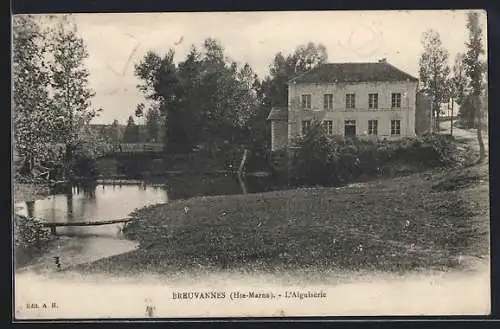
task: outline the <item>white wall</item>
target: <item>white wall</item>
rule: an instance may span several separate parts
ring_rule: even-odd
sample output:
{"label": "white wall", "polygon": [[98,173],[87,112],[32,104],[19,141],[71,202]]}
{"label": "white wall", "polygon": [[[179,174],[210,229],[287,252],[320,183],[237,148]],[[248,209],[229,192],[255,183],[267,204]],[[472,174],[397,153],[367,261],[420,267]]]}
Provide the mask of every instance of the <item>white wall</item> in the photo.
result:
{"label": "white wall", "polygon": [[[356,120],[356,130],[358,135],[363,135],[368,129],[368,120],[378,120],[378,130],[380,138],[392,138],[390,134],[390,120],[401,120],[401,136],[415,136],[415,112],[416,82],[377,82],[369,83],[315,84],[289,84],[289,127],[288,131],[289,139],[301,134],[301,121],[313,119],[314,111],[323,111],[324,94],[333,94],[333,109],[325,112],[324,120],[334,120],[334,134],[344,134],[344,120]],[[402,93],[401,109],[391,109],[391,93]],[[301,105],[301,94],[311,94],[311,110],[302,110]],[[370,93],[378,93],[378,109],[368,109],[368,98]],[[356,109],[345,109],[345,99],[347,93],[354,93]]]}

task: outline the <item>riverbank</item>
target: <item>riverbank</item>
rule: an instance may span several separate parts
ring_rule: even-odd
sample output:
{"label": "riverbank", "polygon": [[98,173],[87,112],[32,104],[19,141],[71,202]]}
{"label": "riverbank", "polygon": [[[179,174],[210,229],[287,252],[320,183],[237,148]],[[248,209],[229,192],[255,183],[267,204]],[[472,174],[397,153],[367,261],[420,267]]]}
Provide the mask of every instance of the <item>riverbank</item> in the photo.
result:
{"label": "riverbank", "polygon": [[20,202],[33,201],[47,197],[51,193],[48,185],[39,184],[33,183],[18,183],[14,182],[13,187],[13,196],[14,202]]}
{"label": "riverbank", "polygon": [[188,272],[200,268],[208,271],[229,270],[280,272],[298,269],[304,271],[357,270],[401,272],[424,269],[447,269],[465,266],[472,259],[486,258],[489,250],[489,218],[488,165],[484,164],[445,171],[431,171],[393,179],[381,180],[339,188],[313,188],[244,195],[201,197],[148,207],[133,214],[136,219],[126,230],[126,236],[140,243],[137,250],[76,267],[80,271],[123,273],[162,273],[178,271]]}

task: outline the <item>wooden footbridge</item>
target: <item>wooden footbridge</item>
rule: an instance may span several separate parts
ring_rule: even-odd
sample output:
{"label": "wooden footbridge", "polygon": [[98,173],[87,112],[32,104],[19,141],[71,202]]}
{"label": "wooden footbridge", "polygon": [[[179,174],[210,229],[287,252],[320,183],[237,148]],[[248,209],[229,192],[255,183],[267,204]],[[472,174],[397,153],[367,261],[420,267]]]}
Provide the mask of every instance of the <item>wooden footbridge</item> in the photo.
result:
{"label": "wooden footbridge", "polygon": [[[47,222],[40,220],[42,225],[50,229],[52,235],[57,235],[56,228],[59,227],[71,227],[94,226],[99,226],[130,222],[134,219],[130,218],[123,218],[121,219],[108,220],[98,221],[86,221],[64,222]],[[26,216],[16,214],[17,217],[26,218]]]}
{"label": "wooden footbridge", "polygon": [[91,221],[69,222],[44,222],[42,225],[45,227],[51,228],[50,229],[52,235],[56,235],[56,228],[59,227],[66,227],[89,226],[95,226],[108,225],[120,223],[126,223],[131,221],[134,219],[129,218],[125,218],[123,219],[119,219],[103,221]]}

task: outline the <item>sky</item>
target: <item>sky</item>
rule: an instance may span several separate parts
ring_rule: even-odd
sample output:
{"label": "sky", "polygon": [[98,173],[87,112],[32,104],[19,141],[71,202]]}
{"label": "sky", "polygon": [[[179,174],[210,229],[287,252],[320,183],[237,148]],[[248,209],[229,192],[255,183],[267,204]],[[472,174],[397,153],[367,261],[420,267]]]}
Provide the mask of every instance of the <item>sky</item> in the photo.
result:
{"label": "sky", "polygon": [[[94,107],[104,109],[92,123],[111,123],[115,118],[124,125],[139,103],[144,102],[142,94],[136,87],[139,81],[134,75],[134,64],[138,63],[150,49],[164,55],[171,47],[176,52],[175,61],[182,61],[193,44],[199,47],[206,38],[211,37],[220,40],[227,56],[242,64],[248,62],[261,79],[266,76],[275,54],[281,51],[285,54],[292,53],[297,46],[308,42],[321,43],[328,49],[328,62],[375,62],[384,57],[390,63],[412,75],[418,77],[418,61],[422,51],[421,36],[424,31],[433,29],[439,32],[443,44],[450,52],[450,65],[457,52],[464,52],[467,37],[466,22],[466,11],[336,11],[300,12],[226,12],[182,13],[72,14],[79,33],[87,45],[89,56],[86,63],[90,73],[90,84],[96,94],[92,101]],[[486,14],[481,12],[484,35],[486,35]]]}

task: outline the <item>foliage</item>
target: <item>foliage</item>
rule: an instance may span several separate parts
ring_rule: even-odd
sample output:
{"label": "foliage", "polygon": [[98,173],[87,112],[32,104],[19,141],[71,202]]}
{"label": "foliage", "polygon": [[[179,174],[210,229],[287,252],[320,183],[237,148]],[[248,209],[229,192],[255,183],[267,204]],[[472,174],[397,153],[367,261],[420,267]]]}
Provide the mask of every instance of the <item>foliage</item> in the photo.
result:
{"label": "foliage", "polygon": [[150,50],[141,61],[135,65],[135,73],[141,82],[138,87],[144,94],[147,100],[152,101],[165,119],[166,129],[166,141],[168,149],[175,152],[188,152],[204,143],[209,152],[226,142],[256,150],[255,154],[266,147],[268,131],[266,120],[271,106],[286,105],[286,81],[294,75],[303,72],[327,60],[326,50],[324,46],[311,43],[297,47],[294,53],[285,57],[278,53],[270,70],[270,77],[263,81],[259,80],[249,64],[238,65],[226,56],[224,49],[218,40],[209,38],[204,41],[201,51],[194,44],[184,60],[175,65],[173,49],[163,56]]}
{"label": "foliage", "polygon": [[94,94],[88,86],[88,71],[85,66],[85,61],[88,55],[84,41],[77,33],[75,25],[65,16],[44,18],[27,15],[28,16],[16,16],[13,21],[13,101],[14,141],[18,163],[19,175],[35,177],[39,172],[46,173],[52,169],[45,166],[58,160],[59,153],[52,151],[57,143],[64,143],[66,147],[66,162],[71,161],[73,148],[78,144],[81,137],[79,133],[99,111],[93,110],[90,106],[90,100]]}
{"label": "foliage", "polygon": [[162,120],[160,111],[156,108],[152,107],[150,107],[147,112],[146,115],[146,140],[150,142],[156,142],[158,141],[160,136],[159,137],[161,126],[161,122]]}
{"label": "foliage", "polygon": [[71,158],[69,162],[69,174],[71,178],[75,176],[79,177],[96,178],[99,174],[97,162],[97,158],[109,151],[107,148],[109,144],[102,136],[89,129],[82,129],[79,134],[80,138],[76,145],[74,145],[74,150]]}
{"label": "foliage", "polygon": [[297,181],[310,185],[335,185],[372,177],[389,176],[398,170],[418,171],[424,168],[456,164],[459,160],[459,152],[451,136],[432,134],[416,138],[407,138],[391,141],[376,141],[353,138],[344,139],[340,136],[332,136],[325,134],[321,125],[313,125],[309,132],[304,136],[295,141],[297,148],[292,159],[292,175]]}
{"label": "foliage", "polygon": [[281,52],[276,54],[272,63],[269,68],[270,76],[265,79],[262,84],[263,93],[265,97],[264,102],[269,106],[273,106],[282,107],[287,106],[288,100],[288,95],[287,82],[294,76],[305,72],[313,68],[318,65],[326,62],[328,57],[326,48],[321,44],[315,44],[310,42],[305,45],[299,45],[292,54],[286,56]]}
{"label": "foliage", "polygon": [[450,78],[449,84],[450,88],[450,95],[455,101],[459,106],[463,103],[467,92],[468,84],[468,78],[465,73],[465,62],[464,64],[465,56],[463,53],[457,53],[453,67],[452,74]]}
{"label": "foliage", "polygon": [[70,23],[64,16],[51,33],[53,40],[51,48],[51,54],[53,57],[51,64],[52,80],[51,84],[53,105],[53,111],[62,119],[57,123],[61,138],[60,142],[64,142],[70,148],[78,142],[80,129],[89,123],[91,119],[95,117],[96,111],[91,108],[90,100],[95,94],[89,86],[89,71],[85,66],[85,62],[89,55],[83,39],[78,36],[75,23]]}
{"label": "foliage", "polygon": [[466,73],[469,79],[469,83],[471,91],[470,98],[471,102],[471,106],[475,115],[475,122],[477,130],[477,136],[480,149],[480,162],[485,158],[486,154],[484,143],[482,137],[482,130],[481,97],[483,93],[484,82],[483,77],[486,67],[482,60],[482,56],[485,52],[482,43],[482,29],[479,24],[479,15],[475,12],[470,12],[467,16],[467,28],[469,31],[469,39],[466,45],[467,49],[464,60],[465,68]]}
{"label": "foliage", "polygon": [[448,101],[450,96],[450,92],[448,82],[448,77],[450,70],[448,63],[449,52],[442,44],[439,33],[432,29],[423,33],[422,38],[422,43],[424,50],[420,58],[419,63],[420,88],[422,92],[426,93],[432,97],[432,104],[436,121],[436,131],[439,131],[438,127],[440,111],[439,111],[441,104]]}
{"label": "foliage", "polygon": [[458,115],[460,120],[460,124],[462,128],[468,129],[476,127],[475,126],[475,108],[473,104],[473,97],[470,95],[466,95],[462,104]]}
{"label": "foliage", "polygon": [[49,230],[42,225],[42,222],[35,218],[31,217],[22,217],[14,214],[14,246],[16,249],[16,257],[18,251],[28,254],[35,254],[44,248],[52,239]]}
{"label": "foliage", "polygon": [[123,141],[126,143],[135,143],[139,142],[139,127],[135,124],[132,114],[128,119],[126,128],[125,129],[123,137]]}
{"label": "foliage", "polygon": [[122,139],[120,125],[118,121],[118,120],[114,119],[112,124],[111,127],[111,140],[116,143],[117,143]]}
{"label": "foliage", "polygon": [[195,146],[206,142],[210,150],[214,143],[226,140],[245,139],[248,129],[248,121],[253,118],[258,105],[257,94],[254,88],[255,75],[249,65],[245,65],[238,69],[238,65],[225,57],[223,48],[217,40],[209,38],[205,40],[202,54],[193,46],[186,59],[177,66],[174,62],[174,54],[173,49],[163,57],[153,52],[148,52],[141,62],[135,66],[135,73],[142,82],[138,87],[145,94],[146,98],[154,102],[166,119],[167,135],[167,145],[171,149],[190,152]]}
{"label": "foliage", "polygon": [[44,59],[47,52],[47,41],[37,20],[30,16],[21,15],[13,17],[13,35],[12,68],[13,92],[13,121],[14,129],[13,136],[19,173],[26,175],[32,175],[41,162],[47,159],[49,144],[57,136],[53,130],[56,117],[52,115],[49,107],[50,101],[47,86],[50,80],[50,73]]}

